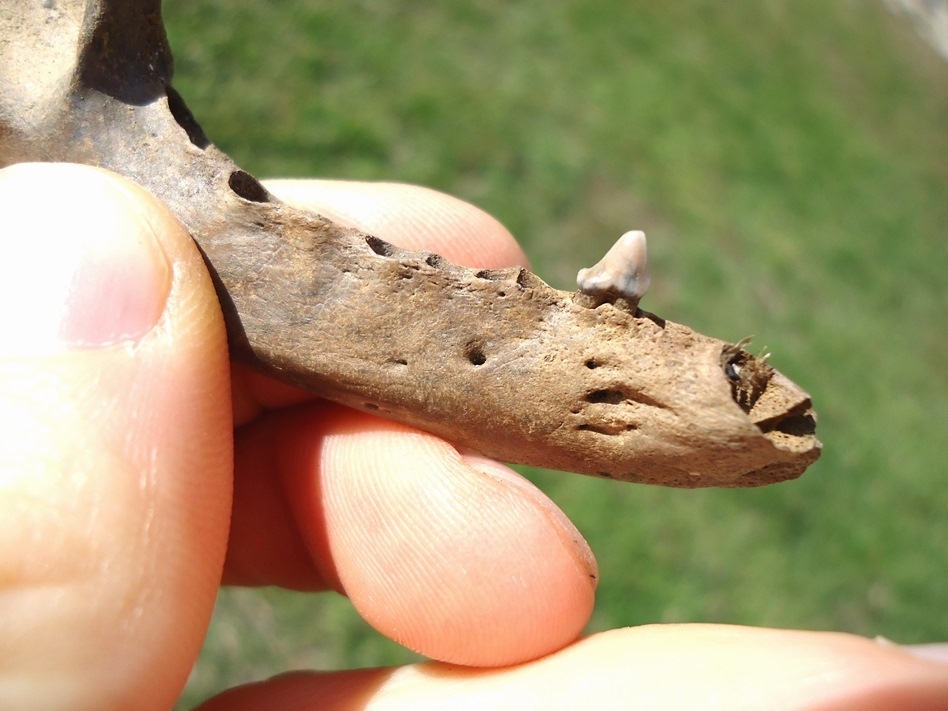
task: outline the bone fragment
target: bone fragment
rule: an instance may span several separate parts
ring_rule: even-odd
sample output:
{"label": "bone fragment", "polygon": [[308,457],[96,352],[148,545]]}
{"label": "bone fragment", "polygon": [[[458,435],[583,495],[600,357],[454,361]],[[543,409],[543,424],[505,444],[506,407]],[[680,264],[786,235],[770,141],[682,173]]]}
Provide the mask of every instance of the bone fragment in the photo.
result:
{"label": "bone fragment", "polygon": [[526,269],[476,270],[454,265],[434,254],[409,252],[379,239],[283,204],[211,143],[171,85],[171,61],[157,0],[14,0],[0,9],[0,166],[27,161],[74,161],[113,170],[144,186],[169,206],[197,241],[216,285],[234,359],[351,407],[416,426],[500,460],[634,481],[680,487],[756,486],[799,476],[821,453],[809,395],[786,378],[742,349],[635,308],[647,284],[644,236],[624,238],[602,263],[580,275],[580,294],[555,290]]}

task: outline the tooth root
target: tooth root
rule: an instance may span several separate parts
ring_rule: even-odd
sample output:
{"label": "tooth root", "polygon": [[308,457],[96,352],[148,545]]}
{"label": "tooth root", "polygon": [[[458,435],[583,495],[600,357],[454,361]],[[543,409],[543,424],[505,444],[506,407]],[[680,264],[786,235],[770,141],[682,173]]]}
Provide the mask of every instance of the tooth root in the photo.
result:
{"label": "tooth root", "polygon": [[592,267],[580,270],[577,276],[577,284],[580,292],[595,299],[596,303],[614,302],[618,299],[624,299],[633,310],[647,290],[650,283],[650,276],[648,270],[646,236],[643,231],[629,231],[622,235],[599,262]]}

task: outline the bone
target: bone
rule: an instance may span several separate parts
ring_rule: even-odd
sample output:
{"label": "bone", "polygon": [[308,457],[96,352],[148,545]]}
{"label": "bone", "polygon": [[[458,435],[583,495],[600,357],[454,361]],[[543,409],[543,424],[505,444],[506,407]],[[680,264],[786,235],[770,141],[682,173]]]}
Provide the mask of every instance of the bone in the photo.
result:
{"label": "bone", "polygon": [[581,269],[577,276],[577,284],[580,292],[593,298],[596,305],[606,302],[614,303],[622,298],[633,312],[650,285],[650,276],[647,263],[647,245],[645,232],[639,231],[629,231],[622,235],[597,264],[589,268]]}
{"label": "bone", "polygon": [[145,187],[178,217],[199,245],[218,292],[233,360],[353,408],[428,431],[464,448],[504,461],[630,481],[678,487],[758,486],[799,476],[821,453],[810,396],[771,367],[754,367],[754,357],[742,349],[634,307],[648,285],[643,233],[626,234],[597,266],[579,273],[580,294],[555,290],[526,268],[469,269],[428,253],[415,253],[283,203],[209,141],[178,93],[170,86],[172,61],[161,22],[160,0],[59,0],[55,3],[15,2],[0,12],[0,166],[36,160],[84,163],[115,171]]}

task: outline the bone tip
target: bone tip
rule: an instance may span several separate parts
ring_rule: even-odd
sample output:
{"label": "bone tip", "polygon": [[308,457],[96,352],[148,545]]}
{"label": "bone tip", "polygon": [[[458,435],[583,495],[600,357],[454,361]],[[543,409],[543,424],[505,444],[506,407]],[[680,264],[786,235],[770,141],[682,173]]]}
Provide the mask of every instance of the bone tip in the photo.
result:
{"label": "bone tip", "polygon": [[650,283],[650,277],[647,264],[647,246],[645,233],[638,230],[625,232],[594,267],[579,270],[577,277],[577,285],[580,292],[591,296],[603,298],[622,298],[633,304],[637,304],[647,290]]}

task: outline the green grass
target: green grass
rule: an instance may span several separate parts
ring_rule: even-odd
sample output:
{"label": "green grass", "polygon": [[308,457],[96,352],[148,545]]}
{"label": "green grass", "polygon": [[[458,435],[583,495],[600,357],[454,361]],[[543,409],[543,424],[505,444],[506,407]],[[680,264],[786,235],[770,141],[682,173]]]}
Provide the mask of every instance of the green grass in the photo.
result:
{"label": "green grass", "polygon": [[[626,228],[648,231],[654,278],[645,308],[730,341],[752,333],[773,352],[773,364],[810,391],[819,413],[824,456],[800,481],[753,491],[673,491],[542,472],[530,473],[573,518],[597,552],[603,577],[591,629],[658,621],[713,621],[848,631],[912,642],[948,639],[944,600],[948,536],[945,429],[948,424],[948,67],[879,2],[829,3],[812,0],[653,3],[629,0],[459,3],[167,0],[164,11],[177,64],[176,84],[213,140],[254,174],[402,180],[430,185],[472,201],[500,218],[523,242],[539,274],[556,287],[570,288],[577,268],[593,263]],[[226,591],[188,696],[189,703],[218,688],[289,668],[388,664],[412,657],[368,630],[338,597]]]}

